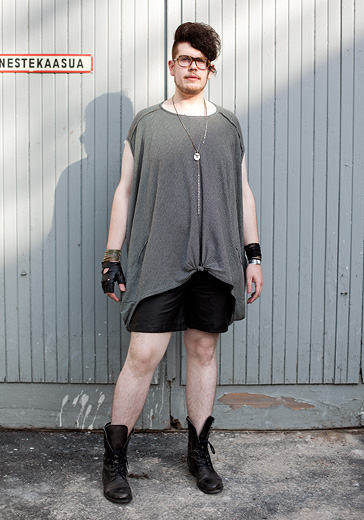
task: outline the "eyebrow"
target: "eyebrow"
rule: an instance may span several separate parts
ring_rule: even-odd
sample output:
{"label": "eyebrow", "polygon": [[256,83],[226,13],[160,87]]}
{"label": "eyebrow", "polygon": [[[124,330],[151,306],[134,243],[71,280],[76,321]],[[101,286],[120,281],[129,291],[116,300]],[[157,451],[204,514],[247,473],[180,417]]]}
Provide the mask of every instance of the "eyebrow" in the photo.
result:
{"label": "eyebrow", "polygon": [[195,59],[199,59],[208,60],[206,57],[202,56],[196,56],[195,58],[195,56],[180,54],[182,55],[177,56],[180,57],[182,57],[183,56]]}

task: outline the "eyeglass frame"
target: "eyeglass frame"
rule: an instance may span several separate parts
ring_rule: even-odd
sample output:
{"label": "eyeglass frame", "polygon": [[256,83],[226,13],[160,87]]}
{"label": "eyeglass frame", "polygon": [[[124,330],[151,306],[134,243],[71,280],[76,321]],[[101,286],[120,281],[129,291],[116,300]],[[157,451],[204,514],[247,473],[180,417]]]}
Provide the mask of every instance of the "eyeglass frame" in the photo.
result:
{"label": "eyeglass frame", "polygon": [[[210,63],[212,62],[206,58],[200,57],[202,56],[196,57],[194,57],[186,55],[181,55],[176,58],[172,59],[172,61],[176,62],[177,60],[178,65],[182,68],[187,68],[191,66],[194,61],[196,65],[196,67],[200,70],[207,70],[214,66]],[[192,61],[188,64],[190,65],[184,66],[180,65],[179,61],[180,60],[178,59],[182,57],[188,58]],[[197,61],[198,60],[206,60],[206,68],[204,69],[202,69],[198,66]]]}

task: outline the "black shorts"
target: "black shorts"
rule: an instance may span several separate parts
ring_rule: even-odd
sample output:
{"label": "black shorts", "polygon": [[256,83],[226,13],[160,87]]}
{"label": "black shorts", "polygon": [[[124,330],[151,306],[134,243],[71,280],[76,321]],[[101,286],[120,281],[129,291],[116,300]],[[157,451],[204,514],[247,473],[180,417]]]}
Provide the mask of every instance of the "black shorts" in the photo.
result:
{"label": "black shorts", "polygon": [[230,286],[204,271],[194,273],[186,283],[171,290],[143,299],[138,305],[132,316],[130,323],[127,330],[137,332],[166,332],[186,330],[188,328],[215,333],[226,332],[230,323],[235,301],[231,293]]}

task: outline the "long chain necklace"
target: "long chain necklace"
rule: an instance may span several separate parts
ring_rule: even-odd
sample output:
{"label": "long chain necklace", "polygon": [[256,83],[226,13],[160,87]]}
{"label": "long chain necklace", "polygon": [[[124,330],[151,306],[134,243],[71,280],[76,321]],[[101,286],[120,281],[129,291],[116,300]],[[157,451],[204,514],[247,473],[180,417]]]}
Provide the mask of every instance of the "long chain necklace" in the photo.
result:
{"label": "long chain necklace", "polygon": [[207,133],[207,108],[206,103],[204,98],[204,110],[205,126],[203,135],[201,137],[198,147],[196,147],[196,146],[180,116],[176,108],[174,100],[174,95],[172,98],[173,107],[182,126],[186,132],[192,144],[195,151],[194,156],[195,161],[199,161],[200,159],[200,151],[205,141]]}
{"label": "long chain necklace", "polygon": [[193,140],[181,118],[176,108],[174,100],[174,95],[172,98],[173,107],[180,122],[191,142],[195,151],[194,155],[194,159],[197,163],[197,184],[198,206],[198,215],[200,215],[201,209],[201,183],[200,160],[201,156],[200,153],[201,149],[205,142],[206,137],[207,133],[207,120],[208,122],[207,113],[207,108],[206,103],[204,98],[204,112],[205,126],[204,131],[201,137],[198,147],[197,148]]}

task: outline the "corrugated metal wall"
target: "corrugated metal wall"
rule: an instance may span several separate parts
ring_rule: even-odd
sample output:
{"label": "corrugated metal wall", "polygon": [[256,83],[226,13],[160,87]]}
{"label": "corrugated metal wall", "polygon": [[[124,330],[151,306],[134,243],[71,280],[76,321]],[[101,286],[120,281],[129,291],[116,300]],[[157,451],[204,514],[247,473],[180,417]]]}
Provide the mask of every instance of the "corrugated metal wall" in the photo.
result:
{"label": "corrugated metal wall", "polygon": [[100,287],[100,272],[113,193],[119,179],[121,147],[134,113],[171,95],[174,86],[165,69],[175,29],[184,20],[208,21],[222,35],[223,51],[217,63],[218,75],[210,81],[209,98],[237,113],[246,139],[250,182],[256,197],[264,264],[265,288],[259,303],[249,307],[248,319],[236,325],[221,338],[219,384],[358,383],[363,332],[363,298],[364,0],[240,0],[163,1],[31,0],[0,1],[1,53],[93,53],[95,74],[0,74],[0,195],[2,224],[0,228],[1,287],[0,320],[0,380],[6,382],[45,382],[106,383],[116,381],[129,339],[120,322],[118,305],[106,301]]}

